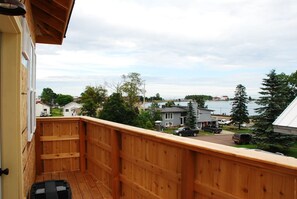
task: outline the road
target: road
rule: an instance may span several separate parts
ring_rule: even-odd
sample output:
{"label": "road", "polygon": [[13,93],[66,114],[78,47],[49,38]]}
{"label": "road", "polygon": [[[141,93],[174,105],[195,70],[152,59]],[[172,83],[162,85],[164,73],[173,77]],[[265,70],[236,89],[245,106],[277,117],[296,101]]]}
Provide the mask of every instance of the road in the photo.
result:
{"label": "road", "polygon": [[199,135],[199,133],[197,137],[191,137],[192,139],[203,140],[201,141],[206,141],[214,143],[226,145],[230,146],[234,146],[235,145],[233,141],[232,142],[232,137],[233,133],[232,132],[223,130],[221,134],[207,135]]}

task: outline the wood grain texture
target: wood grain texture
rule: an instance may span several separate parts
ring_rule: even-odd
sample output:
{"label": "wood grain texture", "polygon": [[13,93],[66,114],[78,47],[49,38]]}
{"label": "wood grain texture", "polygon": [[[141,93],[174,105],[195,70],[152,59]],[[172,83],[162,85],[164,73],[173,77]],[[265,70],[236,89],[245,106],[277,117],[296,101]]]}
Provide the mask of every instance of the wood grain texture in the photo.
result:
{"label": "wood grain texture", "polygon": [[[67,140],[43,141],[43,155],[50,158],[43,160],[44,172],[58,171],[60,168],[59,164],[66,165],[65,170],[71,170],[72,167],[64,163],[46,161],[55,161],[53,155],[74,153],[78,154],[82,151],[81,147],[85,144],[84,150],[86,161],[86,170],[96,181],[96,187],[91,179],[77,175],[73,176],[80,181],[86,181],[87,186],[77,183],[78,189],[87,190],[91,193],[84,197],[95,197],[91,192],[97,193],[96,189],[108,197],[121,198],[170,198],[228,199],[268,198],[273,199],[297,199],[297,160],[293,158],[274,156],[246,150],[203,142],[164,134],[101,120],[81,116],[80,120],[85,123],[85,140]],[[43,118],[41,122],[43,126],[43,136],[66,136],[80,134],[80,130],[75,130],[79,123],[77,117],[72,120],[67,118],[48,120]],[[62,146],[65,141],[71,144]],[[71,180],[73,177],[68,176]],[[56,143],[51,145],[48,143]]]}

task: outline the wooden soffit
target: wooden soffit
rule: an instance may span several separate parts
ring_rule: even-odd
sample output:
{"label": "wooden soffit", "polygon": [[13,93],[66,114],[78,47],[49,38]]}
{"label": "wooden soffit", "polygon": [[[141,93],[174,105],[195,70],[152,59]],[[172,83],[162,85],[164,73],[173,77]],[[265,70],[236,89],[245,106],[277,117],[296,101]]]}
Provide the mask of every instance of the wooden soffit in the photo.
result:
{"label": "wooden soffit", "polygon": [[64,38],[65,38],[69,21],[71,16],[75,0],[30,0],[30,5],[32,13],[32,17],[34,22],[35,35],[36,43],[55,44],[62,44]]}

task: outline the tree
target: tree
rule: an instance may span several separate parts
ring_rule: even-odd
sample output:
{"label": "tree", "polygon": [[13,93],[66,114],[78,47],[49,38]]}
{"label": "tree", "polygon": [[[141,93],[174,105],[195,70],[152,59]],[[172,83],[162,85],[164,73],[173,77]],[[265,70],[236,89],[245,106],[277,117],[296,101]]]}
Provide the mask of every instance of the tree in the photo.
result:
{"label": "tree", "polygon": [[69,103],[73,101],[73,97],[70,95],[68,95],[58,94],[55,100],[55,104],[56,103],[61,106],[64,106]]}
{"label": "tree", "polygon": [[294,142],[294,138],[291,136],[277,133],[273,131],[273,126],[272,124],[276,119],[283,111],[289,103],[289,97],[290,95],[288,87],[288,83],[284,74],[277,75],[273,69],[263,80],[261,92],[259,92],[262,96],[255,102],[262,107],[257,108],[256,112],[260,114],[256,117],[255,123],[256,131],[256,136],[254,140],[256,143],[258,148],[274,152],[278,151],[285,152]]}
{"label": "tree", "polygon": [[174,101],[170,100],[171,101],[167,101],[165,104],[165,107],[171,107],[175,105]]}
{"label": "tree", "polygon": [[53,91],[51,88],[44,88],[41,94],[41,101],[46,104],[51,106],[54,105],[54,101],[55,101],[57,95]]}
{"label": "tree", "polygon": [[128,105],[132,108],[138,101],[139,103],[139,96],[142,91],[141,87],[143,83],[143,81],[141,78],[139,73],[130,73],[127,75],[123,75],[122,78],[124,83],[121,85],[120,90],[122,93],[127,99],[127,101]]}
{"label": "tree", "polygon": [[259,115],[256,119],[255,124],[258,132],[272,132],[273,128],[272,124],[275,120],[282,112],[286,108],[289,103],[287,98],[288,94],[287,84],[283,76],[284,75],[277,75],[274,69],[268,74],[266,79],[265,77],[262,84],[264,86],[260,89],[263,91],[258,92],[261,94],[260,98],[255,102],[262,107],[256,108],[256,111]]}
{"label": "tree", "polygon": [[238,124],[238,129],[240,129],[242,123],[243,125],[244,121],[245,123],[249,123],[249,119],[248,115],[249,115],[247,108],[248,98],[247,99],[246,89],[243,85],[239,84],[240,85],[237,85],[235,92],[235,96],[233,100],[231,112],[231,119],[233,122]]}
{"label": "tree", "polygon": [[82,115],[86,115],[92,117],[96,117],[97,115],[97,110],[96,105],[92,99],[85,99],[82,107],[81,112]]}
{"label": "tree", "polygon": [[150,112],[148,111],[142,110],[144,111],[141,111],[138,115],[136,119],[136,126],[140,127],[141,128],[149,129],[153,129],[154,123],[153,118]]}
{"label": "tree", "polygon": [[128,105],[124,100],[120,93],[113,93],[104,104],[102,110],[99,115],[99,118],[107,120],[124,124],[133,125],[135,124],[135,120],[137,115],[135,111],[131,109]]}
{"label": "tree", "polygon": [[162,120],[161,111],[159,109],[159,104],[156,102],[152,102],[152,103],[148,110],[149,110],[150,113],[152,117],[152,122],[154,123],[155,121]]}
{"label": "tree", "polygon": [[[97,110],[102,104],[105,100],[107,94],[107,90],[104,87],[100,86],[93,87],[91,86],[86,86],[85,90],[82,94],[81,92],[81,103],[83,103],[82,109],[84,114],[89,116],[96,117],[97,113],[96,115]],[[94,112],[95,109],[95,114]]]}
{"label": "tree", "polygon": [[196,116],[194,108],[192,103],[191,100],[188,104],[188,107],[186,120],[185,125],[190,128],[195,129],[196,127]]}
{"label": "tree", "polygon": [[212,97],[211,96],[203,95],[188,95],[184,98],[187,99],[191,99],[195,101],[198,105],[199,108],[207,108],[206,104],[205,106],[205,101],[208,100],[212,100]]}

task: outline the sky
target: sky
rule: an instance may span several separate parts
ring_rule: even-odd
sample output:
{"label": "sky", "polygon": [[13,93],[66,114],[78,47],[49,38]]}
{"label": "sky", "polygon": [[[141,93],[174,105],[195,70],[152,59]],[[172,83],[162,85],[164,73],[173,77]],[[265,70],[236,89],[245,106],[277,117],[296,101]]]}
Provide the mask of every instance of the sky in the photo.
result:
{"label": "sky", "polygon": [[163,98],[170,99],[182,98],[191,94],[218,96],[228,95],[233,98],[235,89],[238,84],[244,85],[248,96],[258,97],[262,81],[271,70],[275,69],[277,73],[291,74],[297,70],[297,0],[291,0],[160,0],[76,0],[74,8],[65,39],[62,46],[38,44],[36,49],[37,55],[37,94],[41,94],[43,88],[52,88],[55,93],[67,94],[78,96],[83,92],[86,86],[105,86],[111,94],[115,85],[122,81],[122,75],[135,72],[140,74],[145,83],[146,97],[155,96],[158,92]]}

